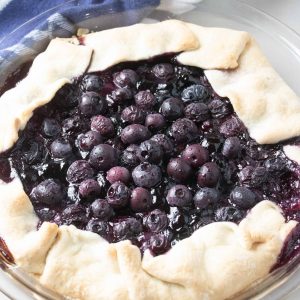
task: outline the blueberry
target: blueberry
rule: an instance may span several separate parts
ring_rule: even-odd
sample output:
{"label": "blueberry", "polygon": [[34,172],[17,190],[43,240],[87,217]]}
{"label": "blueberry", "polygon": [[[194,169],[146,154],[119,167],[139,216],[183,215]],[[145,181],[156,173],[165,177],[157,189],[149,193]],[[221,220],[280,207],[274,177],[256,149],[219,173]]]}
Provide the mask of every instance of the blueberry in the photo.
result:
{"label": "blueberry", "polygon": [[160,130],[164,128],[166,124],[164,117],[160,114],[158,113],[154,113],[156,114],[151,114],[147,115],[145,122],[145,125],[150,131],[155,132]]}
{"label": "blueberry", "polygon": [[97,219],[104,221],[108,221],[113,215],[114,217],[114,212],[112,208],[107,201],[108,200],[102,199],[96,199],[90,206],[91,211],[93,216],[94,217],[99,218]]}
{"label": "blueberry", "polygon": [[156,142],[161,146],[163,150],[166,155],[171,155],[174,150],[174,145],[170,138],[168,137],[164,134],[157,134],[153,136],[152,135],[151,140],[152,140]]}
{"label": "blueberry", "polygon": [[146,116],[145,112],[143,111],[139,108],[133,105],[127,107],[122,111],[121,115],[121,119],[125,122],[131,124],[135,124],[133,123],[139,124],[143,124],[145,120]]}
{"label": "blueberry", "polygon": [[199,102],[195,103],[191,103],[188,105],[186,107],[184,111],[185,117],[195,122],[201,122],[205,121],[210,118],[209,110],[206,104]]}
{"label": "blueberry", "polygon": [[42,124],[42,132],[45,137],[50,138],[56,137],[60,132],[61,130],[61,128],[57,121],[55,119],[45,118]]}
{"label": "blueberry", "polygon": [[42,222],[47,221],[54,221],[55,215],[56,215],[56,211],[48,208],[46,207],[44,207],[40,209],[36,209],[36,211],[37,215]]}
{"label": "blueberry", "polygon": [[205,208],[209,205],[211,204],[215,204],[219,201],[220,197],[220,193],[214,188],[209,188],[205,187],[198,190],[193,199],[194,203],[196,207],[201,209]]}
{"label": "blueberry", "polygon": [[139,146],[133,144],[133,145],[128,146],[124,151],[121,159],[124,164],[130,167],[134,167],[140,164],[142,158],[140,153],[141,151]]}
{"label": "blueberry", "polygon": [[208,104],[208,108],[210,109],[211,114],[213,117],[214,118],[223,118],[228,115],[232,113],[233,111],[232,107],[228,102],[217,99],[215,99]]}
{"label": "blueberry", "polygon": [[255,167],[253,171],[251,177],[251,185],[255,187],[258,187],[265,183],[268,179],[268,173],[265,167]]}
{"label": "blueberry", "polygon": [[197,137],[198,133],[198,129],[195,123],[192,121],[186,118],[182,118],[175,121],[171,126],[171,132],[172,136],[176,141],[178,143],[184,143],[189,142],[193,140]]}
{"label": "blueberry", "polygon": [[175,185],[169,190],[166,198],[168,203],[170,206],[174,206],[183,207],[190,206],[192,202],[192,194],[190,190],[184,185]]}
{"label": "blueberry", "polygon": [[150,192],[146,189],[141,187],[138,187],[134,189],[131,194],[130,205],[131,209],[135,212],[142,212],[146,211],[151,207],[152,203],[152,196]]}
{"label": "blueberry", "polygon": [[103,139],[100,133],[96,131],[91,131],[93,130],[89,131],[84,134],[79,135],[77,140],[79,149],[83,151],[89,151],[93,149],[93,147],[103,142]]}
{"label": "blueberry", "polygon": [[84,224],[88,222],[87,213],[85,207],[79,204],[72,204],[65,208],[62,212],[61,218],[64,224],[68,225],[75,224]]}
{"label": "blueberry", "polygon": [[79,186],[79,195],[83,198],[87,199],[92,198],[94,198],[100,194],[102,190],[101,187],[97,181],[93,179],[87,179],[83,181],[82,181]]}
{"label": "blueberry", "polygon": [[142,91],[138,92],[135,96],[135,102],[137,106],[143,109],[150,109],[156,104],[156,100],[154,95],[149,91],[151,90],[145,90],[147,91]]}
{"label": "blueberry", "polygon": [[95,146],[91,152],[90,155],[89,159],[89,163],[95,168],[101,171],[106,171],[113,167],[117,165],[118,161],[117,151],[111,146],[107,144],[100,144],[96,146]]}
{"label": "blueberry", "polygon": [[171,244],[168,238],[168,237],[163,234],[155,234],[150,237],[149,244],[149,248],[151,252],[155,255],[163,254],[171,248]]}
{"label": "blueberry", "polygon": [[198,84],[194,84],[184,89],[181,95],[182,100],[185,102],[196,101],[202,101],[200,102],[206,101],[209,96],[209,93],[206,87],[202,85]]}
{"label": "blueberry", "polygon": [[154,209],[156,210],[151,211],[145,218],[144,222],[146,227],[152,232],[157,233],[162,231],[166,229],[168,225],[168,218],[165,212],[162,211],[158,209]]}
{"label": "blueberry", "polygon": [[184,159],[180,158],[175,158],[170,160],[167,166],[167,172],[170,177],[176,182],[182,183],[187,181],[190,177],[192,174],[192,170],[190,166]]}
{"label": "blueberry", "polygon": [[230,206],[225,206],[227,207],[222,207],[217,210],[215,214],[215,221],[220,222],[224,221],[237,222],[241,220],[245,216],[245,212],[242,211],[237,208]]}
{"label": "blueberry", "polygon": [[106,180],[107,179],[111,184],[118,181],[124,182],[122,183],[127,184],[128,184],[131,178],[131,176],[129,172],[125,167],[116,166],[112,168],[107,172]]}
{"label": "blueberry", "polygon": [[77,160],[71,164],[67,171],[66,178],[68,182],[73,183],[79,183],[86,179],[92,178],[94,174],[94,170],[93,169],[87,161],[83,160]]}
{"label": "blueberry", "polygon": [[125,104],[123,103],[133,98],[133,94],[131,90],[129,88],[125,87],[126,88],[118,88],[113,91],[110,97],[111,99],[113,104]]}
{"label": "blueberry", "polygon": [[280,176],[286,173],[288,169],[287,170],[287,165],[285,160],[283,158],[277,157],[275,158],[270,158],[266,160],[264,164],[267,171],[267,172],[271,174],[271,175]]}
{"label": "blueberry", "polygon": [[32,165],[41,161],[43,154],[43,147],[40,143],[32,141],[28,142],[27,144],[27,142],[23,143],[22,155],[25,163]]}
{"label": "blueberry", "polygon": [[102,136],[106,137],[109,137],[114,136],[115,132],[114,126],[111,120],[111,119],[101,115],[97,115],[97,116],[92,117],[91,124],[91,130],[99,132]]}
{"label": "blueberry", "polygon": [[63,187],[58,182],[53,179],[46,179],[39,184],[34,188],[33,189],[30,195],[33,199],[39,202],[43,203],[47,205],[51,205],[56,204],[60,202],[64,199],[65,194],[63,190]]}
{"label": "blueberry", "polygon": [[145,126],[138,124],[131,124],[133,125],[129,125],[122,130],[121,133],[121,139],[123,143],[128,144],[135,144],[140,143],[150,138],[151,135],[149,131]]}
{"label": "blueberry", "polygon": [[63,139],[60,138],[53,141],[50,146],[50,151],[53,158],[60,159],[64,159],[70,157],[72,154],[72,148],[69,142]]}
{"label": "blueberry", "polygon": [[113,81],[115,85],[121,88],[126,87],[134,87],[136,84],[138,80],[138,76],[136,72],[130,69],[125,69],[120,72],[116,73],[113,77]]}
{"label": "blueberry", "polygon": [[105,112],[106,108],[106,104],[105,100],[100,97],[100,95],[94,92],[87,92],[83,94],[82,95],[79,101],[79,109],[83,116],[90,116]]}
{"label": "blueberry", "polygon": [[113,229],[115,238],[118,240],[130,239],[136,236],[142,232],[142,224],[136,219],[132,217],[128,218],[120,221],[114,224]]}
{"label": "blueberry", "polygon": [[162,176],[160,168],[156,165],[152,165],[148,163],[143,163],[134,168],[134,169],[132,173],[133,180],[136,185],[141,187],[150,188],[156,186],[161,180]]}
{"label": "blueberry", "polygon": [[81,85],[82,90],[87,91],[99,92],[103,85],[103,83],[99,76],[93,75],[85,75],[82,80]]}
{"label": "blueberry", "polygon": [[148,140],[143,142],[142,142],[140,146],[140,154],[143,159],[151,163],[155,163],[157,164],[162,160],[163,156],[163,152],[162,148],[159,143],[156,142],[152,140]]}
{"label": "blueberry", "polygon": [[159,63],[161,64],[157,64],[152,68],[152,72],[156,78],[159,82],[167,82],[173,78],[175,74],[174,73],[174,69],[172,65],[167,63]]}
{"label": "blueberry", "polygon": [[256,203],[257,201],[255,193],[254,193],[249,189],[246,187],[235,187],[232,191],[230,195],[230,198],[232,202],[233,203],[239,207],[239,208],[246,209],[252,208]]}
{"label": "blueberry", "polygon": [[165,100],[164,101],[160,108],[160,112],[166,119],[171,120],[175,120],[183,116],[184,110],[184,106],[183,102],[179,99],[175,98],[169,98]]}
{"label": "blueberry", "polygon": [[185,150],[182,153],[182,158],[189,164],[193,167],[196,168],[201,166],[206,162],[209,160],[209,151],[199,144],[193,144],[188,146],[187,146]]}
{"label": "blueberry", "polygon": [[86,230],[89,231],[99,234],[102,237],[107,239],[110,233],[110,228],[108,223],[98,219],[91,219],[86,226]]}
{"label": "blueberry", "polygon": [[240,153],[241,149],[241,145],[240,140],[238,137],[234,136],[232,137],[228,137],[224,142],[222,149],[222,153],[225,157],[230,158],[237,158]]}
{"label": "blueberry", "polygon": [[109,188],[107,192],[107,200],[110,205],[114,208],[118,209],[126,206],[130,198],[131,194],[130,189],[123,183],[119,181],[120,182],[114,182]]}
{"label": "blueberry", "polygon": [[220,170],[217,164],[213,162],[208,162],[204,164],[199,170],[197,178],[197,182],[200,187],[213,187],[217,184],[220,177]]}
{"label": "blueberry", "polygon": [[231,137],[237,135],[243,131],[243,126],[240,120],[239,120],[235,117],[233,116],[231,117],[222,123],[219,129],[220,133],[224,135],[226,137]]}

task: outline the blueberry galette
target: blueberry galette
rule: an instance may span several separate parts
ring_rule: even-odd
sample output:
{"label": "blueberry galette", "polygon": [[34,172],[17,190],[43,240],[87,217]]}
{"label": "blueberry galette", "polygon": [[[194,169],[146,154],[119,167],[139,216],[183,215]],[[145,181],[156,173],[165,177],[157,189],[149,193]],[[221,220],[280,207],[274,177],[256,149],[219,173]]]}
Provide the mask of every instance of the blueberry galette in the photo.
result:
{"label": "blueberry galette", "polygon": [[174,20],[159,23],[112,29],[69,39],[53,39],[45,51],[34,60],[27,76],[14,87],[3,94],[0,100],[0,233],[16,263],[49,288],[73,299],[226,299],[245,289],[298,254],[300,209],[299,196],[300,164],[300,100],[272,68],[248,33],[218,28],[206,28]]}

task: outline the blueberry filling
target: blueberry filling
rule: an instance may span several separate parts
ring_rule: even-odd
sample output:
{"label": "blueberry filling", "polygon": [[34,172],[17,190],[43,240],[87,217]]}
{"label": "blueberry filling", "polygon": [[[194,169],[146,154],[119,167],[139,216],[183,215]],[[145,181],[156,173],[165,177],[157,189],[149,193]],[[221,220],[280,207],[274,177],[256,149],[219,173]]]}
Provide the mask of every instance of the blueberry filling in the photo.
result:
{"label": "blueberry filling", "polygon": [[[300,220],[299,186],[300,168],[286,158],[282,150],[283,143],[275,145],[259,145],[249,137],[247,130],[235,114],[228,99],[219,97],[213,90],[201,69],[179,65],[171,54],[142,62],[120,64],[100,73],[87,74],[60,89],[50,103],[36,110],[13,148],[0,155],[0,178],[8,183],[17,172],[40,220],[54,222],[58,224],[73,224],[81,229],[94,232],[111,242],[129,239],[143,251],[148,249],[155,255],[163,254],[180,240],[189,236],[199,228],[213,222],[224,221],[240,222],[251,208],[263,199],[270,199],[281,206],[287,219]],[[280,263],[293,256],[299,248],[299,228],[290,235],[280,257]]]}

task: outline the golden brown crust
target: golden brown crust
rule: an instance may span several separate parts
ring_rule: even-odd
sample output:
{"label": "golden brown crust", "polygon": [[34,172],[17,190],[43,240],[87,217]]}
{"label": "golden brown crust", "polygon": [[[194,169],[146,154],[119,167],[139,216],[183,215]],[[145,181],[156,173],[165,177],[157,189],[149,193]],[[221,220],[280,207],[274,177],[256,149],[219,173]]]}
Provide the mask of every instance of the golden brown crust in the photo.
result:
{"label": "golden brown crust", "polygon": [[[72,226],[58,226],[45,222],[37,231],[38,219],[20,181],[16,179],[8,184],[0,183],[1,206],[0,215],[0,232],[14,256],[17,264],[38,277],[43,284],[67,296],[77,299],[208,299],[224,299],[245,288],[256,279],[266,276],[275,262],[285,239],[292,228],[297,224],[293,221],[286,223],[279,208],[268,200],[256,205],[248,216],[238,225],[227,222],[210,224],[199,229],[190,237],[181,241],[164,255],[153,257],[147,252],[142,259],[138,248],[127,241],[110,244],[96,234],[79,230]],[[299,109],[299,99],[276,74],[247,33],[215,28],[206,28],[173,20],[150,25],[138,25],[95,33],[84,36],[85,46],[79,45],[77,38],[53,40],[47,50],[35,60],[28,76],[15,88],[5,93],[0,100],[0,153],[12,146],[18,137],[18,131],[24,128],[34,109],[50,101],[61,86],[86,71],[99,71],[119,62],[144,59],[168,52],[184,52],[177,56],[178,62],[207,69],[206,74],[212,85],[221,96],[229,96],[238,115],[248,128],[252,137],[263,143],[272,142],[299,134],[297,116]],[[287,93],[293,110],[284,107],[284,116],[290,115],[296,126],[289,130],[278,128],[283,121],[278,112],[286,102],[282,93]],[[110,48],[105,40],[110,37]],[[277,122],[273,130],[271,122]],[[143,35],[137,36],[142,29]]]}

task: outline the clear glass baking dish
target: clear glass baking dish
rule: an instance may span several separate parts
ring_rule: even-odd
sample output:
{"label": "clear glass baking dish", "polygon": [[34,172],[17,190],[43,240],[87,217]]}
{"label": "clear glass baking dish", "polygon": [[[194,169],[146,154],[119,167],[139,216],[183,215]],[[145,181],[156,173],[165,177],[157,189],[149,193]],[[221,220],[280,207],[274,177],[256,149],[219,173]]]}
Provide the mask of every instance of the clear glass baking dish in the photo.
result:
{"label": "clear glass baking dish", "polygon": [[[140,22],[149,23],[174,18],[206,26],[224,27],[247,31],[253,34],[259,42],[263,50],[275,68],[293,89],[300,95],[299,75],[300,71],[300,36],[292,30],[269,15],[237,0],[180,0],[163,0],[158,7],[146,9],[144,13],[144,17]],[[272,273],[262,281],[255,283],[245,291],[233,297],[235,299],[255,299],[274,300],[281,299],[300,285],[300,257],[295,257],[288,264]],[[44,288],[34,279],[25,274],[20,268],[9,263],[5,258],[0,245],[0,291],[9,298],[19,300],[42,299],[62,299],[64,298]],[[132,19],[124,19],[119,13],[115,14],[111,12],[107,15],[97,18],[95,12],[86,15],[84,20],[77,24],[78,28],[87,28],[94,31],[130,24]],[[35,22],[44,20],[51,14],[56,12],[62,8],[66,8],[73,5],[79,5],[81,1],[69,1],[40,15],[28,22]],[[15,71],[24,60],[19,60],[9,69],[10,73]],[[19,30],[24,30],[24,24],[5,38],[8,39]],[[4,85],[5,77],[0,77],[0,87]],[[7,70],[1,70],[1,74],[7,74]]]}

